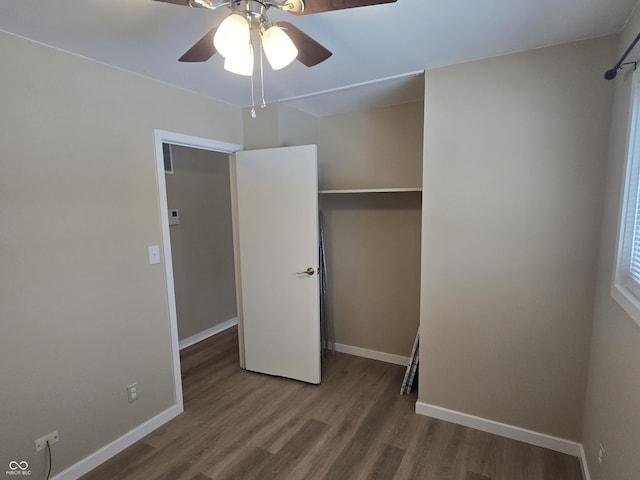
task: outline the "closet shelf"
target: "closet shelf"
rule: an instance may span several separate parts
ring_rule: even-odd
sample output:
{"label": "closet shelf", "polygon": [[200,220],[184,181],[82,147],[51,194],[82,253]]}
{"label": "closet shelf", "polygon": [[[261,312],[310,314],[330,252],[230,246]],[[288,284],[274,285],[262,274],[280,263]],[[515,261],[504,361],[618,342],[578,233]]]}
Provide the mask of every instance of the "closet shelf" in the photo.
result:
{"label": "closet shelf", "polygon": [[374,193],[391,193],[414,192],[422,192],[422,188],[416,187],[410,187],[406,188],[378,188],[372,189],[368,188],[360,189],[335,189],[319,190],[318,193],[321,194],[351,194]]}

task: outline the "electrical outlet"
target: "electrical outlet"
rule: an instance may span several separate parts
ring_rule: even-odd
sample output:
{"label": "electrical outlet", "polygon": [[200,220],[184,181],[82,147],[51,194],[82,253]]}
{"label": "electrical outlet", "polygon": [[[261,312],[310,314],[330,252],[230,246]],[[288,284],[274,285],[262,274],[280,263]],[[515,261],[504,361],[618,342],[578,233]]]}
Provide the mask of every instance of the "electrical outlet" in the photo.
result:
{"label": "electrical outlet", "polygon": [[598,459],[597,460],[599,465],[603,465],[604,461],[605,454],[605,450],[602,444],[600,444],[599,447],[598,455]]}
{"label": "electrical outlet", "polygon": [[49,445],[56,443],[60,440],[59,437],[58,431],[54,431],[36,440],[35,439],[35,444],[36,452],[43,450],[47,445],[47,440],[49,443]]}
{"label": "electrical outlet", "polygon": [[138,386],[137,382],[134,383],[127,386],[128,398],[129,403],[130,403],[138,399]]}

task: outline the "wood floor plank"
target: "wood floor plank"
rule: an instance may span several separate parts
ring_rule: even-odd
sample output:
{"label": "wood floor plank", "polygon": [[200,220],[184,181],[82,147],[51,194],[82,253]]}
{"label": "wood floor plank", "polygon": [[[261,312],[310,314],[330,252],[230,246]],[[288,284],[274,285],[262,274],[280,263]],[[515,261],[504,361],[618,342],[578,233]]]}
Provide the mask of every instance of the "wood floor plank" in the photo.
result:
{"label": "wood floor plank", "polygon": [[[283,391],[282,386],[267,382],[262,389],[249,393],[245,398],[247,402],[235,403],[231,405],[229,409],[214,411],[212,418],[208,419],[197,429],[184,433],[170,443],[157,450],[153,457],[152,471],[166,468],[167,462],[180,465],[177,470],[172,471],[172,480],[185,479],[198,472],[202,472],[216,479],[208,470],[213,466],[225,465],[225,461],[242,453],[241,446],[246,443],[246,436],[250,437],[253,431],[268,424],[269,415],[275,409],[283,408],[279,402],[269,401],[275,396],[280,395]],[[255,402],[267,402],[268,407],[263,410],[264,415],[255,415]]]}
{"label": "wood floor plank", "polygon": [[228,329],[220,333],[214,337],[210,337],[202,341],[192,345],[181,351],[181,369],[183,374],[188,373],[191,368],[208,360],[212,357],[212,352],[228,352],[229,358],[234,358],[237,351],[237,338],[232,329]]}
{"label": "wood floor plank", "polygon": [[381,452],[375,452],[374,459],[374,463],[372,467],[364,472],[360,477],[367,480],[388,480],[394,478],[398,470],[400,464],[406,451],[396,447],[388,445],[383,445]]}
{"label": "wood floor plank", "polygon": [[445,422],[443,426],[441,440],[437,447],[436,451],[438,455],[438,467],[425,473],[424,480],[463,480],[467,472],[467,465],[469,452],[471,447],[470,440],[472,434],[472,430],[456,425]]}
{"label": "wood floor plank", "polygon": [[[340,367],[329,370],[323,378],[322,389],[331,389],[332,395],[318,395],[319,402],[315,402],[310,413],[305,413],[330,424],[327,433],[319,442],[316,448],[303,459],[294,471],[289,473],[288,479],[295,480],[321,479],[346,445],[355,434],[369,408],[374,402],[371,395],[363,393],[381,389],[381,380],[387,373],[390,365],[375,361],[372,369],[371,363],[361,358],[336,353],[330,356],[330,362],[340,362],[332,364]],[[304,412],[310,411],[305,407]]]}
{"label": "wood floor plank", "polygon": [[471,472],[491,478],[497,478],[501,472],[504,455],[504,437],[502,437],[485,432],[475,430],[470,432],[470,436],[471,434],[469,456],[467,464],[468,468]]}
{"label": "wood floor plank", "polygon": [[406,446],[405,454],[396,474],[396,479],[417,480],[421,480],[420,475],[432,465],[429,458],[429,453],[433,448],[434,443],[437,441],[436,437],[441,424],[441,421],[427,417],[417,416],[415,422],[410,430],[412,434]]}
{"label": "wood floor plank", "polygon": [[[210,454],[201,457],[191,465],[190,469],[202,472],[215,479],[241,456],[245,454],[245,446],[254,444],[251,439],[265,429],[270,429],[274,427],[273,419],[279,417],[290,402],[295,402],[298,387],[297,382],[287,381],[279,378],[276,383],[269,382],[259,390],[251,393],[259,399],[257,411],[255,400],[237,405],[230,411],[213,419],[209,424],[210,428],[218,432],[213,443],[209,445]],[[273,401],[276,397],[280,401]]]}
{"label": "wood floor plank", "polygon": [[544,479],[544,456],[543,458],[544,449],[535,446],[520,442],[512,441],[504,441],[504,460],[502,468],[502,474],[498,477],[501,479],[526,480],[531,478]]}
{"label": "wood floor plank", "polygon": [[[383,363],[376,369],[367,368],[368,364],[357,357],[351,357],[348,369],[330,369],[323,375],[322,386],[302,384],[301,401],[295,402],[285,416],[281,417],[283,421],[280,432],[276,435],[272,435],[261,446],[275,454],[311,416],[311,411],[314,419],[328,423],[333,423],[338,419],[344,420],[344,414],[356,400],[352,392],[377,390],[380,384],[380,380],[387,372],[389,365]],[[332,389],[337,392],[344,392],[344,395],[323,396],[318,390]],[[355,379],[355,384],[350,385],[347,379]],[[255,441],[261,442],[259,435]],[[367,404],[374,403],[370,400]]]}
{"label": "wood floor plank", "polygon": [[251,447],[244,456],[238,457],[220,474],[216,478],[216,480],[247,480],[252,477],[255,473],[260,471],[273,456],[271,453],[257,447]]}
{"label": "wood floor plank", "polygon": [[[263,391],[260,387],[269,383],[264,379],[260,378],[254,384],[246,384],[240,383],[230,386],[230,389],[210,393],[211,404],[208,409],[202,408],[198,409],[193,406],[171,422],[165,425],[145,438],[146,441],[152,442],[157,449],[170,448],[174,445],[188,441],[193,443],[197,435],[206,434],[209,441],[214,441],[224,434],[225,430],[234,430],[239,418],[254,412],[252,403],[263,396],[275,395],[276,391]],[[243,398],[247,401],[238,405],[237,398]]]}
{"label": "wood floor plank", "polygon": [[312,449],[327,429],[327,425],[321,422],[314,420],[308,420],[302,427],[287,443],[277,454],[272,457],[256,475],[256,480],[279,480],[293,474],[299,459]]}
{"label": "wood floor plank", "polygon": [[295,475],[291,476],[290,480],[318,480],[323,478],[342,451],[355,434],[358,428],[364,419],[368,410],[373,402],[365,400],[357,396],[351,399],[349,410],[346,410],[342,421],[338,421],[330,423],[326,435],[321,438],[314,449],[306,456],[296,470]]}
{"label": "wood floor plank", "polygon": [[90,472],[84,477],[86,480],[101,479],[111,479],[126,478],[132,468],[139,463],[144,461],[153,454],[154,450],[151,446],[144,442],[137,442],[132,445],[118,454],[109,461],[99,466]]}
{"label": "wood floor plank", "polygon": [[324,478],[327,480],[348,479],[355,477],[361,463],[365,460],[365,456],[369,449],[375,436],[378,434],[385,420],[385,413],[390,407],[397,396],[397,392],[393,393],[388,388],[387,391],[383,391],[367,413],[355,434],[348,444],[344,448],[327,473]]}
{"label": "wood floor plank", "polygon": [[465,480],[494,480],[490,477],[486,476],[473,472],[469,471],[466,475]]}
{"label": "wood floor plank", "polygon": [[300,430],[311,418],[308,412],[313,412],[323,400],[322,395],[318,395],[317,391],[320,387],[317,385],[300,384],[295,385],[300,388],[296,394],[296,400],[292,402],[284,409],[280,413],[272,429],[265,429],[254,436],[252,440],[255,444],[272,453],[277,454]]}
{"label": "wood floor plank", "polygon": [[407,455],[401,464],[396,479],[443,480],[463,480],[466,475],[471,436],[470,429],[432,418],[425,418],[426,422],[422,424],[421,433],[409,450]]}
{"label": "wood floor plank", "polygon": [[579,460],[575,457],[571,457],[560,453],[545,449],[543,454],[545,458],[543,472],[544,478],[575,478],[582,473]]}
{"label": "wood floor plank", "polygon": [[406,450],[411,446],[414,441],[419,429],[419,422],[426,420],[427,417],[415,415],[415,404],[418,397],[414,394],[400,396],[400,397],[394,404],[389,414],[389,420],[385,433],[384,441],[390,445]]}
{"label": "wood floor plank", "polygon": [[317,386],[245,371],[238,366],[237,329],[233,328],[182,350],[181,359],[185,412],[84,476],[82,480],[344,480],[582,480],[579,463],[576,458],[413,413],[417,395],[400,396],[398,392],[405,371],[402,367],[339,353],[330,354],[323,364],[323,382]]}

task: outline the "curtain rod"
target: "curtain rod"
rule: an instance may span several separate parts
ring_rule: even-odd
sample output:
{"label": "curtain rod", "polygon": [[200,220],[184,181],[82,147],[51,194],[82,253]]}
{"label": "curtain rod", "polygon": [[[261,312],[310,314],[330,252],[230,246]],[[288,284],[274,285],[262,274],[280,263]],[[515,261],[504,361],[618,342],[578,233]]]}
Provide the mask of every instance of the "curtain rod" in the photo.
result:
{"label": "curtain rod", "polygon": [[611,69],[604,74],[604,78],[607,80],[611,80],[617,77],[617,70],[621,69],[623,65],[633,64],[635,70],[638,62],[631,62],[623,63],[626,58],[631,51],[633,49],[640,39],[640,32],[627,49],[616,65]]}

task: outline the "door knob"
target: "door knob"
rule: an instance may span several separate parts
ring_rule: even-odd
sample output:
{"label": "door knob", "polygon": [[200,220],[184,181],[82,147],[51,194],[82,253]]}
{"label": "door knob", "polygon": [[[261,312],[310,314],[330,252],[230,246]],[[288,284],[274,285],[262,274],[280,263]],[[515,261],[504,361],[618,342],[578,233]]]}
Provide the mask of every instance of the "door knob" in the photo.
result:
{"label": "door knob", "polygon": [[306,271],[300,272],[296,272],[297,275],[303,275],[305,274],[310,276],[314,275],[315,271],[314,268],[310,267],[305,270]]}

